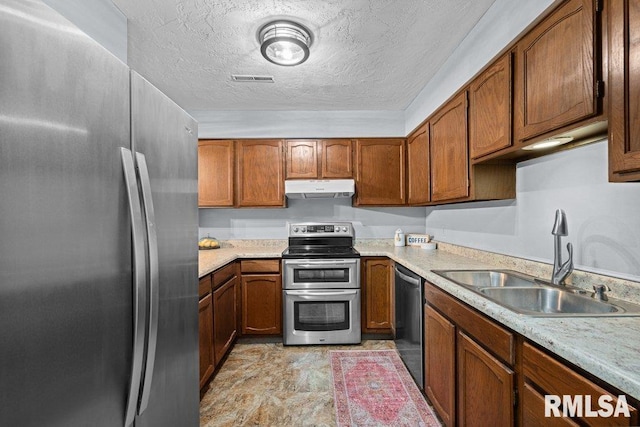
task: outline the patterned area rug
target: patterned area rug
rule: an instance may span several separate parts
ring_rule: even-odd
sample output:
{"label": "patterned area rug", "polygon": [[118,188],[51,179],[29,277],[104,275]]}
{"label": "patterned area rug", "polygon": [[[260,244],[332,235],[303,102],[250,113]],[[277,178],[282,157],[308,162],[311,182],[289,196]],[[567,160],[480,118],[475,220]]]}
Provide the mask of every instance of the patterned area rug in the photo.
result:
{"label": "patterned area rug", "polygon": [[359,351],[330,351],[337,425],[345,426],[440,426],[439,422],[426,402],[395,350]]}

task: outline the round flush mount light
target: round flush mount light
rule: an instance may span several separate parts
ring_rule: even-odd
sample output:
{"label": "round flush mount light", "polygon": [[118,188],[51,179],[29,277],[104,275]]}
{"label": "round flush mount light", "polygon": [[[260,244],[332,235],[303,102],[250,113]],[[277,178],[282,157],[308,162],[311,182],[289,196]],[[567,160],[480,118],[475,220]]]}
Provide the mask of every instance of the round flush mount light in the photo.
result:
{"label": "round flush mount light", "polygon": [[537,150],[549,148],[565,144],[572,141],[574,137],[568,136],[563,136],[561,137],[556,137],[547,139],[522,148],[524,150]]}
{"label": "round flush mount light", "polygon": [[292,21],[282,20],[278,20],[266,24],[259,32],[259,41],[261,45],[261,52],[264,58],[277,65],[292,66],[300,64],[307,60],[309,56],[309,48],[312,41],[311,32],[301,25]]}

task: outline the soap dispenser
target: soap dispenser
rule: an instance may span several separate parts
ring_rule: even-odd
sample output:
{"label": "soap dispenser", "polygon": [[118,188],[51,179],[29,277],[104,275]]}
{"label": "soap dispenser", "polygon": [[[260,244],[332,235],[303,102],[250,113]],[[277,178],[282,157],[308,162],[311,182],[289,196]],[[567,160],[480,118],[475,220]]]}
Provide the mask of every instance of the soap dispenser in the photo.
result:
{"label": "soap dispenser", "polygon": [[394,244],[396,247],[400,247],[405,246],[405,235],[401,228],[399,228],[395,231]]}

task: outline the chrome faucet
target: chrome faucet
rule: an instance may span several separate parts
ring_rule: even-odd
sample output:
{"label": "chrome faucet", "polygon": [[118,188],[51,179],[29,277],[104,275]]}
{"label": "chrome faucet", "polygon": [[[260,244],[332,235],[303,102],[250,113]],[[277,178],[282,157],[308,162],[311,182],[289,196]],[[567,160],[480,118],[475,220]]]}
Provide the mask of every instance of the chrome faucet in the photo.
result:
{"label": "chrome faucet", "polygon": [[571,273],[573,269],[573,248],[571,243],[567,243],[567,248],[569,256],[568,260],[563,265],[562,260],[561,236],[568,236],[567,222],[565,212],[559,208],[556,212],[555,222],[551,233],[554,235],[554,262],[553,271],[551,279],[551,283],[558,285],[565,285],[565,280]]}

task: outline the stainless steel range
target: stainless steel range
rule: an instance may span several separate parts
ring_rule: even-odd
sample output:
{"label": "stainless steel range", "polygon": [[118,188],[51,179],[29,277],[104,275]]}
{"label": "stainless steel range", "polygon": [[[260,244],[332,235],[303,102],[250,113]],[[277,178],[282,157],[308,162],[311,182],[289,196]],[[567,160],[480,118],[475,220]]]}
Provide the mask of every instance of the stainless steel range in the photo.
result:
{"label": "stainless steel range", "polygon": [[356,344],[361,342],[360,283],[360,255],[353,247],[355,236],[352,224],[347,222],[334,222],[330,223],[306,223],[289,225],[289,246],[283,253],[283,287],[284,327],[283,341],[285,345],[336,344]]}

